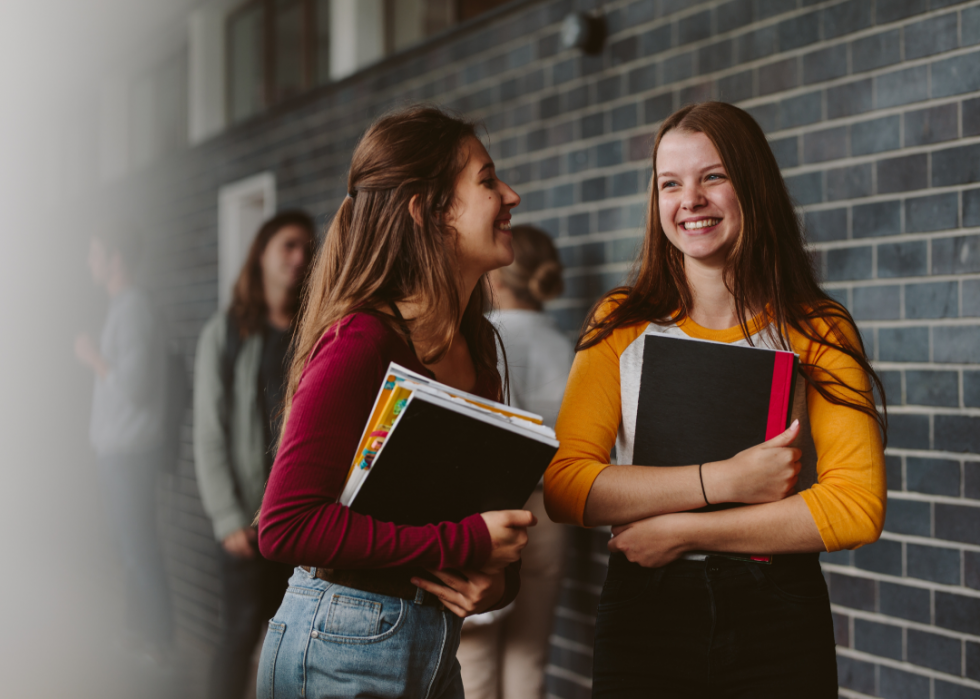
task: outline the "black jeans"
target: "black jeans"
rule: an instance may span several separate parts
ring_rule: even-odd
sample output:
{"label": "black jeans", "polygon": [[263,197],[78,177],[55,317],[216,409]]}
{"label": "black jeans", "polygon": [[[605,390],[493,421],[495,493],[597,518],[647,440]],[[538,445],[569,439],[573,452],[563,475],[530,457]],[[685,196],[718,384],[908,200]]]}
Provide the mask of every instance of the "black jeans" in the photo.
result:
{"label": "black jeans", "polygon": [[827,589],[816,554],[780,555],[769,565],[715,557],[702,561],[678,560],[660,569],[646,569],[627,561],[622,554],[613,554],[600,600],[595,634],[593,698],[727,698],[780,699],[791,698],[834,699],[838,696],[834,633]]}
{"label": "black jeans", "polygon": [[293,567],[267,560],[258,556],[252,559],[240,559],[229,554],[221,548],[223,631],[211,669],[209,699],[242,699],[251,665],[251,659],[264,623],[274,615],[282,601]]}

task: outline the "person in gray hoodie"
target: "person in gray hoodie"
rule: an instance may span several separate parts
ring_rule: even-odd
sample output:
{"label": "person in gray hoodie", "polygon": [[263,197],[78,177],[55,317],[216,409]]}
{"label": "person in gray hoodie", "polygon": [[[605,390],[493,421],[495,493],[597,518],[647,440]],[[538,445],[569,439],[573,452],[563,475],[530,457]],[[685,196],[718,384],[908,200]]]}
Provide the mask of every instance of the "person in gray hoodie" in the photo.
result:
{"label": "person in gray hoodie", "polygon": [[257,532],[252,523],[261,503],[265,486],[274,458],[280,423],[281,400],[284,393],[286,359],[314,242],[314,221],[300,210],[280,213],[262,225],[251,246],[233,291],[230,309],[217,312],[204,327],[197,346],[194,387],[194,451],[197,480],[204,507],[212,522],[215,537],[219,543],[222,584],[223,632],[211,667],[209,698],[241,699],[248,682],[249,663],[264,621],[271,617],[281,602],[293,568],[264,559],[257,550]]}

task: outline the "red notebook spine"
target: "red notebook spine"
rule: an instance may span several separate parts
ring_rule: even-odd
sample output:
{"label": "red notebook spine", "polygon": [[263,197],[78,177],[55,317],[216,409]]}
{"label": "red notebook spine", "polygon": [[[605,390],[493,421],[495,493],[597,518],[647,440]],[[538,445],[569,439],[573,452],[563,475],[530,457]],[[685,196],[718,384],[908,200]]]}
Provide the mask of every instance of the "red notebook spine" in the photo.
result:
{"label": "red notebook spine", "polygon": [[765,440],[771,439],[783,432],[786,428],[787,415],[789,414],[789,403],[794,375],[794,353],[778,351],[775,356]]}

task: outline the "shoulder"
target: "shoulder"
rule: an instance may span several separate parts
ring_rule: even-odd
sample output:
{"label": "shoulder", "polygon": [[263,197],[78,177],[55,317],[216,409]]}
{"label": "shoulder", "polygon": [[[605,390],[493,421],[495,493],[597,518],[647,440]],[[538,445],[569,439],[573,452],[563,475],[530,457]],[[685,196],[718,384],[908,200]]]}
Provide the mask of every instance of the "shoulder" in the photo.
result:
{"label": "shoulder", "polygon": [[331,357],[370,358],[380,360],[392,357],[405,343],[399,334],[386,322],[375,314],[364,312],[355,312],[343,318],[326,330],[310,355],[310,364],[325,354]]}
{"label": "shoulder", "polygon": [[649,325],[649,321],[621,321],[616,318],[616,311],[622,307],[627,297],[628,288],[620,288],[610,292],[596,304],[588,321],[586,330],[582,337],[582,342],[587,342],[596,337],[602,337],[594,346],[605,345],[614,351],[617,355],[621,355],[635,340],[643,334]]}
{"label": "shoulder", "polygon": [[829,300],[821,304],[805,309],[798,329],[791,331],[791,343],[799,355],[815,357],[835,348],[865,353],[861,334],[849,312],[838,302]]}
{"label": "shoulder", "polygon": [[225,340],[227,316],[225,312],[219,310],[214,313],[205,323],[199,336],[198,347],[218,347],[223,346]]}

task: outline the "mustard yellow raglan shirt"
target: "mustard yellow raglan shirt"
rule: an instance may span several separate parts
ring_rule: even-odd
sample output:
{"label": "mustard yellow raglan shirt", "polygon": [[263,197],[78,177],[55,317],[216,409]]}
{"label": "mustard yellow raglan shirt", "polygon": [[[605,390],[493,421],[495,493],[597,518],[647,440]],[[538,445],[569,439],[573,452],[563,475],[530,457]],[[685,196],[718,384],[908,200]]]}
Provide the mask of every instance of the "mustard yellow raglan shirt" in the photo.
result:
{"label": "mustard yellow raglan shirt", "polygon": [[[747,345],[740,327],[712,331],[686,319],[675,325],[641,324],[619,328],[601,342],[576,354],[555,430],[561,446],[545,474],[545,497],[548,514],[556,521],[582,525],[587,497],[598,474],[609,465],[611,448],[615,445],[618,463],[632,464],[633,440],[642,361],[642,335],[661,332],[677,337]],[[877,421],[857,410],[829,402],[799,377],[793,414],[801,420],[801,436],[798,443],[803,452],[798,488],[811,513],[828,551],[856,548],[877,539],[885,517],[886,489],[883,448]],[[867,391],[870,382],[857,363],[843,352],[813,342],[793,331],[788,339],[803,364],[817,365],[818,371],[831,372],[852,387]],[[764,315],[748,323],[754,345],[776,348],[765,331]],[[827,321],[817,320],[814,327],[826,338],[834,331]],[[853,327],[840,328],[854,342],[857,333]],[[609,301],[599,313],[608,313],[615,301]]]}

